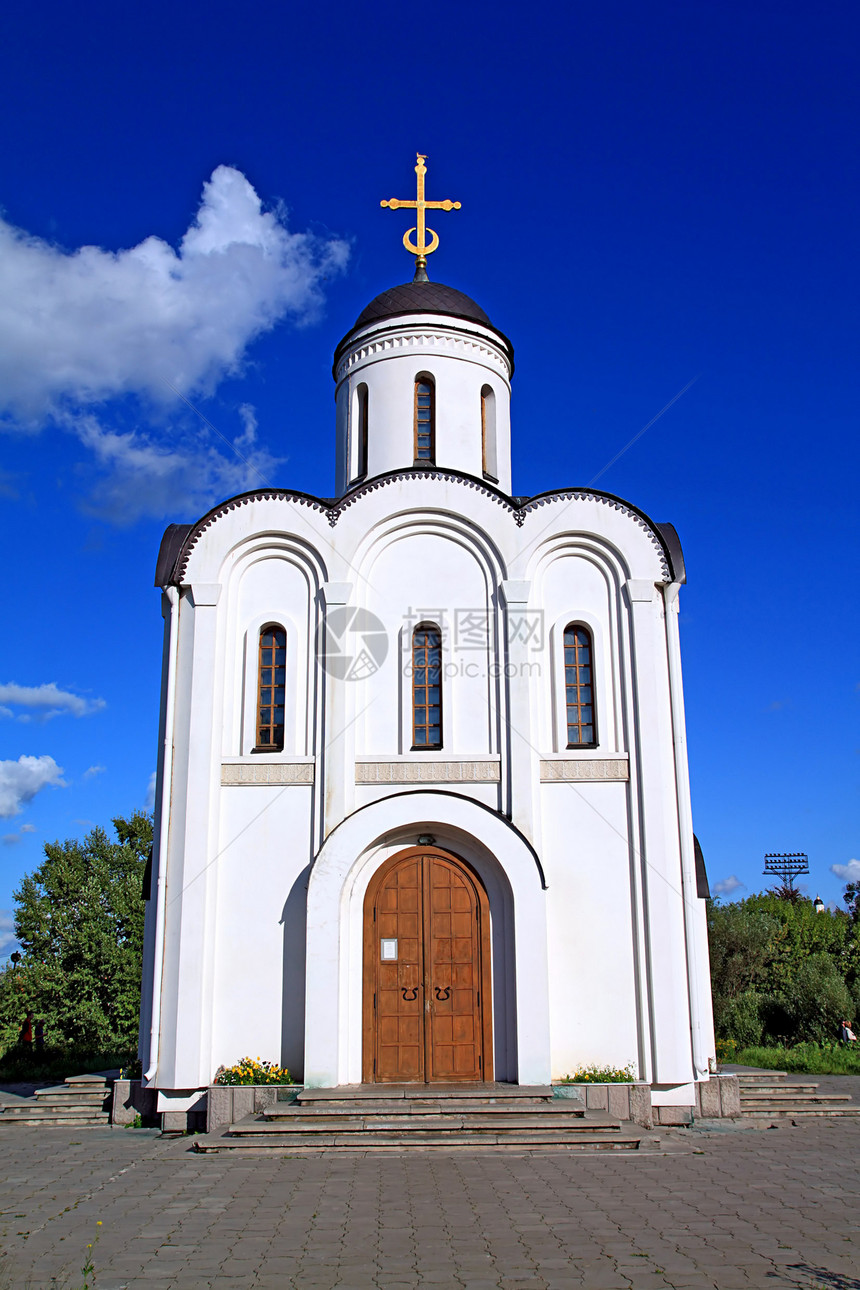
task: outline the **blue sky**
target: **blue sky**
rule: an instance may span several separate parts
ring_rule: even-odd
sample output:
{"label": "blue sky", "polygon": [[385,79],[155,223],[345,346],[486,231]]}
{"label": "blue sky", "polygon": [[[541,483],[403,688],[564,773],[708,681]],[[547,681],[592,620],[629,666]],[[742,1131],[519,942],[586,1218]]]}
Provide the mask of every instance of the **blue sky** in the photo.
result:
{"label": "blue sky", "polygon": [[[50,839],[74,836],[144,803],[155,762],[161,619],[152,577],[161,530],[260,480],[328,495],[334,486],[331,350],[372,295],[411,276],[402,215],[380,210],[381,197],[411,195],[415,150],[428,154],[428,195],[460,199],[462,212],[441,216],[431,275],[473,295],[515,343],[514,492],[586,484],[693,377],[696,383],[598,481],[680,531],[688,566],[681,622],[695,819],[713,883],[737,881],[736,896],[759,889],[765,851],[808,851],[811,893],[834,901],[858,856],[859,684],[857,591],[857,160],[856,6],[752,3],[466,6],[445,1],[428,8],[278,5],[20,6],[3,16],[0,46],[0,511],[7,561],[0,708],[0,952],[7,950],[12,891]],[[175,396],[182,391],[218,433]]]}

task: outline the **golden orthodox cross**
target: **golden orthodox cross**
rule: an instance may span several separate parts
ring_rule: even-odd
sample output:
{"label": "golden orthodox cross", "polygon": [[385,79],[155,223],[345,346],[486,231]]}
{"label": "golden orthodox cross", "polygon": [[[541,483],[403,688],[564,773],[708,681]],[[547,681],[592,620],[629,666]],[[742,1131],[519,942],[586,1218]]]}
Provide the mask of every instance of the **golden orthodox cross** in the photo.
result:
{"label": "golden orthodox cross", "polygon": [[[433,230],[426,227],[425,220],[425,210],[430,209],[438,209],[448,211],[461,209],[461,203],[447,199],[443,201],[426,201],[425,194],[426,155],[417,154],[417,164],[415,170],[417,177],[417,200],[411,201],[397,199],[381,200],[381,207],[395,209],[402,208],[417,210],[417,225],[407,231],[403,238],[403,243],[408,252],[416,256],[416,280],[426,279],[426,256],[435,251],[439,244],[439,237]],[[411,233],[417,233],[417,242],[413,243],[410,239]],[[429,232],[431,239],[428,245],[426,238]]]}

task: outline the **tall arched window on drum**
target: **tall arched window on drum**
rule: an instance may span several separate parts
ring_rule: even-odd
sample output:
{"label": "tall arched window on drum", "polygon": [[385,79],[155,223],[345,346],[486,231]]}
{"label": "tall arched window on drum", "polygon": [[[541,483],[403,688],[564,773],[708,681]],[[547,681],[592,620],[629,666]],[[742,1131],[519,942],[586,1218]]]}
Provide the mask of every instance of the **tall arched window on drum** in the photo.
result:
{"label": "tall arched window on drum", "polygon": [[286,634],[284,629],[276,624],[269,624],[260,631],[259,647],[256,741],[255,751],[281,751],[284,747],[285,681],[286,671]]}
{"label": "tall arched window on drum", "polygon": [[567,733],[567,748],[596,747],[596,724],[594,702],[594,683],[592,657],[592,640],[589,630],[580,624],[569,624],[564,630],[564,669]]}
{"label": "tall arched window on drum", "polygon": [[423,376],[415,381],[414,392],[414,464],[426,463],[435,464],[435,388],[432,378],[428,376]]}

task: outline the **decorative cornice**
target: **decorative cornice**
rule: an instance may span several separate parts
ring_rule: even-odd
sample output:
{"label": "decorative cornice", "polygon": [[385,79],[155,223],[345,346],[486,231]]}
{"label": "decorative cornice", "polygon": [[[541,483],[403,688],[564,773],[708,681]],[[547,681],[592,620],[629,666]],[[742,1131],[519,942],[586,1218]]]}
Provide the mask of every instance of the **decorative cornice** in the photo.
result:
{"label": "decorative cornice", "polygon": [[328,516],[330,525],[334,527],[343,512],[361,497],[393,483],[410,482],[416,479],[433,480],[463,485],[482,494],[498,504],[509,514],[515,515],[517,509],[507,497],[500,491],[487,486],[474,477],[442,470],[424,469],[408,469],[377,477],[355,487],[332,506]]}
{"label": "decorative cornice", "polygon": [[672,581],[672,576],[662,541],[645,517],[614,496],[585,490],[560,490],[538,496],[525,502],[516,510],[515,521],[521,528],[528,514],[544,506],[557,501],[596,501],[622,513],[644,531],[658,555],[665,581]]}
{"label": "decorative cornice", "polygon": [[356,764],[356,784],[456,783],[500,783],[500,761],[496,758],[488,760],[456,761],[385,761],[363,762]]}
{"label": "decorative cornice", "polygon": [[221,786],[295,785],[313,785],[315,767],[313,762],[244,762],[242,763],[223,763],[221,767]]}
{"label": "decorative cornice", "polygon": [[170,581],[178,584],[182,582],[193,550],[203,534],[222,516],[241,507],[257,501],[288,501],[325,514],[329,512],[331,503],[293,490],[267,489],[241,494],[229,499],[215,507],[194,526],[183,546]]}
{"label": "decorative cornice", "polygon": [[238,495],[218,505],[194,525],[183,543],[169,582],[177,585],[183,582],[191,554],[201,536],[223,515],[257,501],[286,501],[324,514],[330,526],[335,527],[341,515],[362,496],[393,484],[424,480],[432,480],[463,486],[490,499],[512,516],[518,527],[522,527],[529,514],[555,502],[586,501],[594,502],[619,512],[629,519],[646,534],[658,557],[664,582],[670,582],[673,578],[662,537],[648,517],[613,495],[584,489],[554,491],[531,498],[512,497],[470,475],[460,472],[438,469],[405,469],[378,476],[356,486],[339,499],[321,499],[293,490],[266,489]]}
{"label": "decorative cornice", "polygon": [[626,781],[630,778],[627,758],[579,759],[572,758],[559,760],[540,760],[540,778],[542,783],[581,781]]}
{"label": "decorative cornice", "polygon": [[491,362],[508,381],[511,375],[511,364],[505,359],[502,349],[486,339],[478,340],[454,334],[453,330],[425,327],[415,329],[396,329],[401,334],[391,334],[367,340],[358,339],[336,366],[335,378],[338,383],[359,363],[367,359],[393,351],[418,347],[424,350],[443,349],[458,352],[461,357],[479,357],[483,363]]}

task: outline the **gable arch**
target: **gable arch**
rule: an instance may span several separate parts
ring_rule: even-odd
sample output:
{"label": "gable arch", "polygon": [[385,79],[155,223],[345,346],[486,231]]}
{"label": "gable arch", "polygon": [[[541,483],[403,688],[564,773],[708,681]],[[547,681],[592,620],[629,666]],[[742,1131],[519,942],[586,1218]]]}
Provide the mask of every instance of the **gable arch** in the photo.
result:
{"label": "gable arch", "polygon": [[[364,537],[354,556],[356,605],[375,613],[385,627],[392,648],[378,671],[350,687],[349,702],[355,705],[357,751],[368,754],[396,750],[403,755],[413,750],[412,705],[412,634],[419,622],[430,622],[440,628],[442,656],[441,678],[445,752],[468,754],[497,754],[500,744],[499,714],[502,697],[495,663],[501,637],[501,621],[496,592],[503,564],[486,535],[446,514],[411,513],[387,518]],[[465,629],[470,633],[463,649]]]}
{"label": "gable arch", "polygon": [[291,755],[310,756],[319,745],[314,640],[319,618],[319,587],[324,580],[325,568],[310,548],[286,534],[259,534],[240,542],[223,557],[221,571],[223,592],[218,610],[224,617],[219,639],[219,667],[223,682],[224,706],[222,751],[226,757],[247,756],[255,746],[256,669],[255,658],[259,631],[267,622],[280,623],[287,633],[286,664],[285,744],[281,752],[253,754],[264,760]]}
{"label": "gable arch", "polygon": [[628,565],[613,547],[590,534],[565,533],[551,537],[533,554],[531,568],[533,596],[546,615],[545,668],[534,691],[538,736],[542,748],[560,755],[567,751],[564,674],[564,631],[569,623],[582,623],[591,634],[596,687],[598,745],[601,755],[613,755],[626,749],[623,671],[629,650],[624,629],[626,610],[623,590],[629,575]]}

